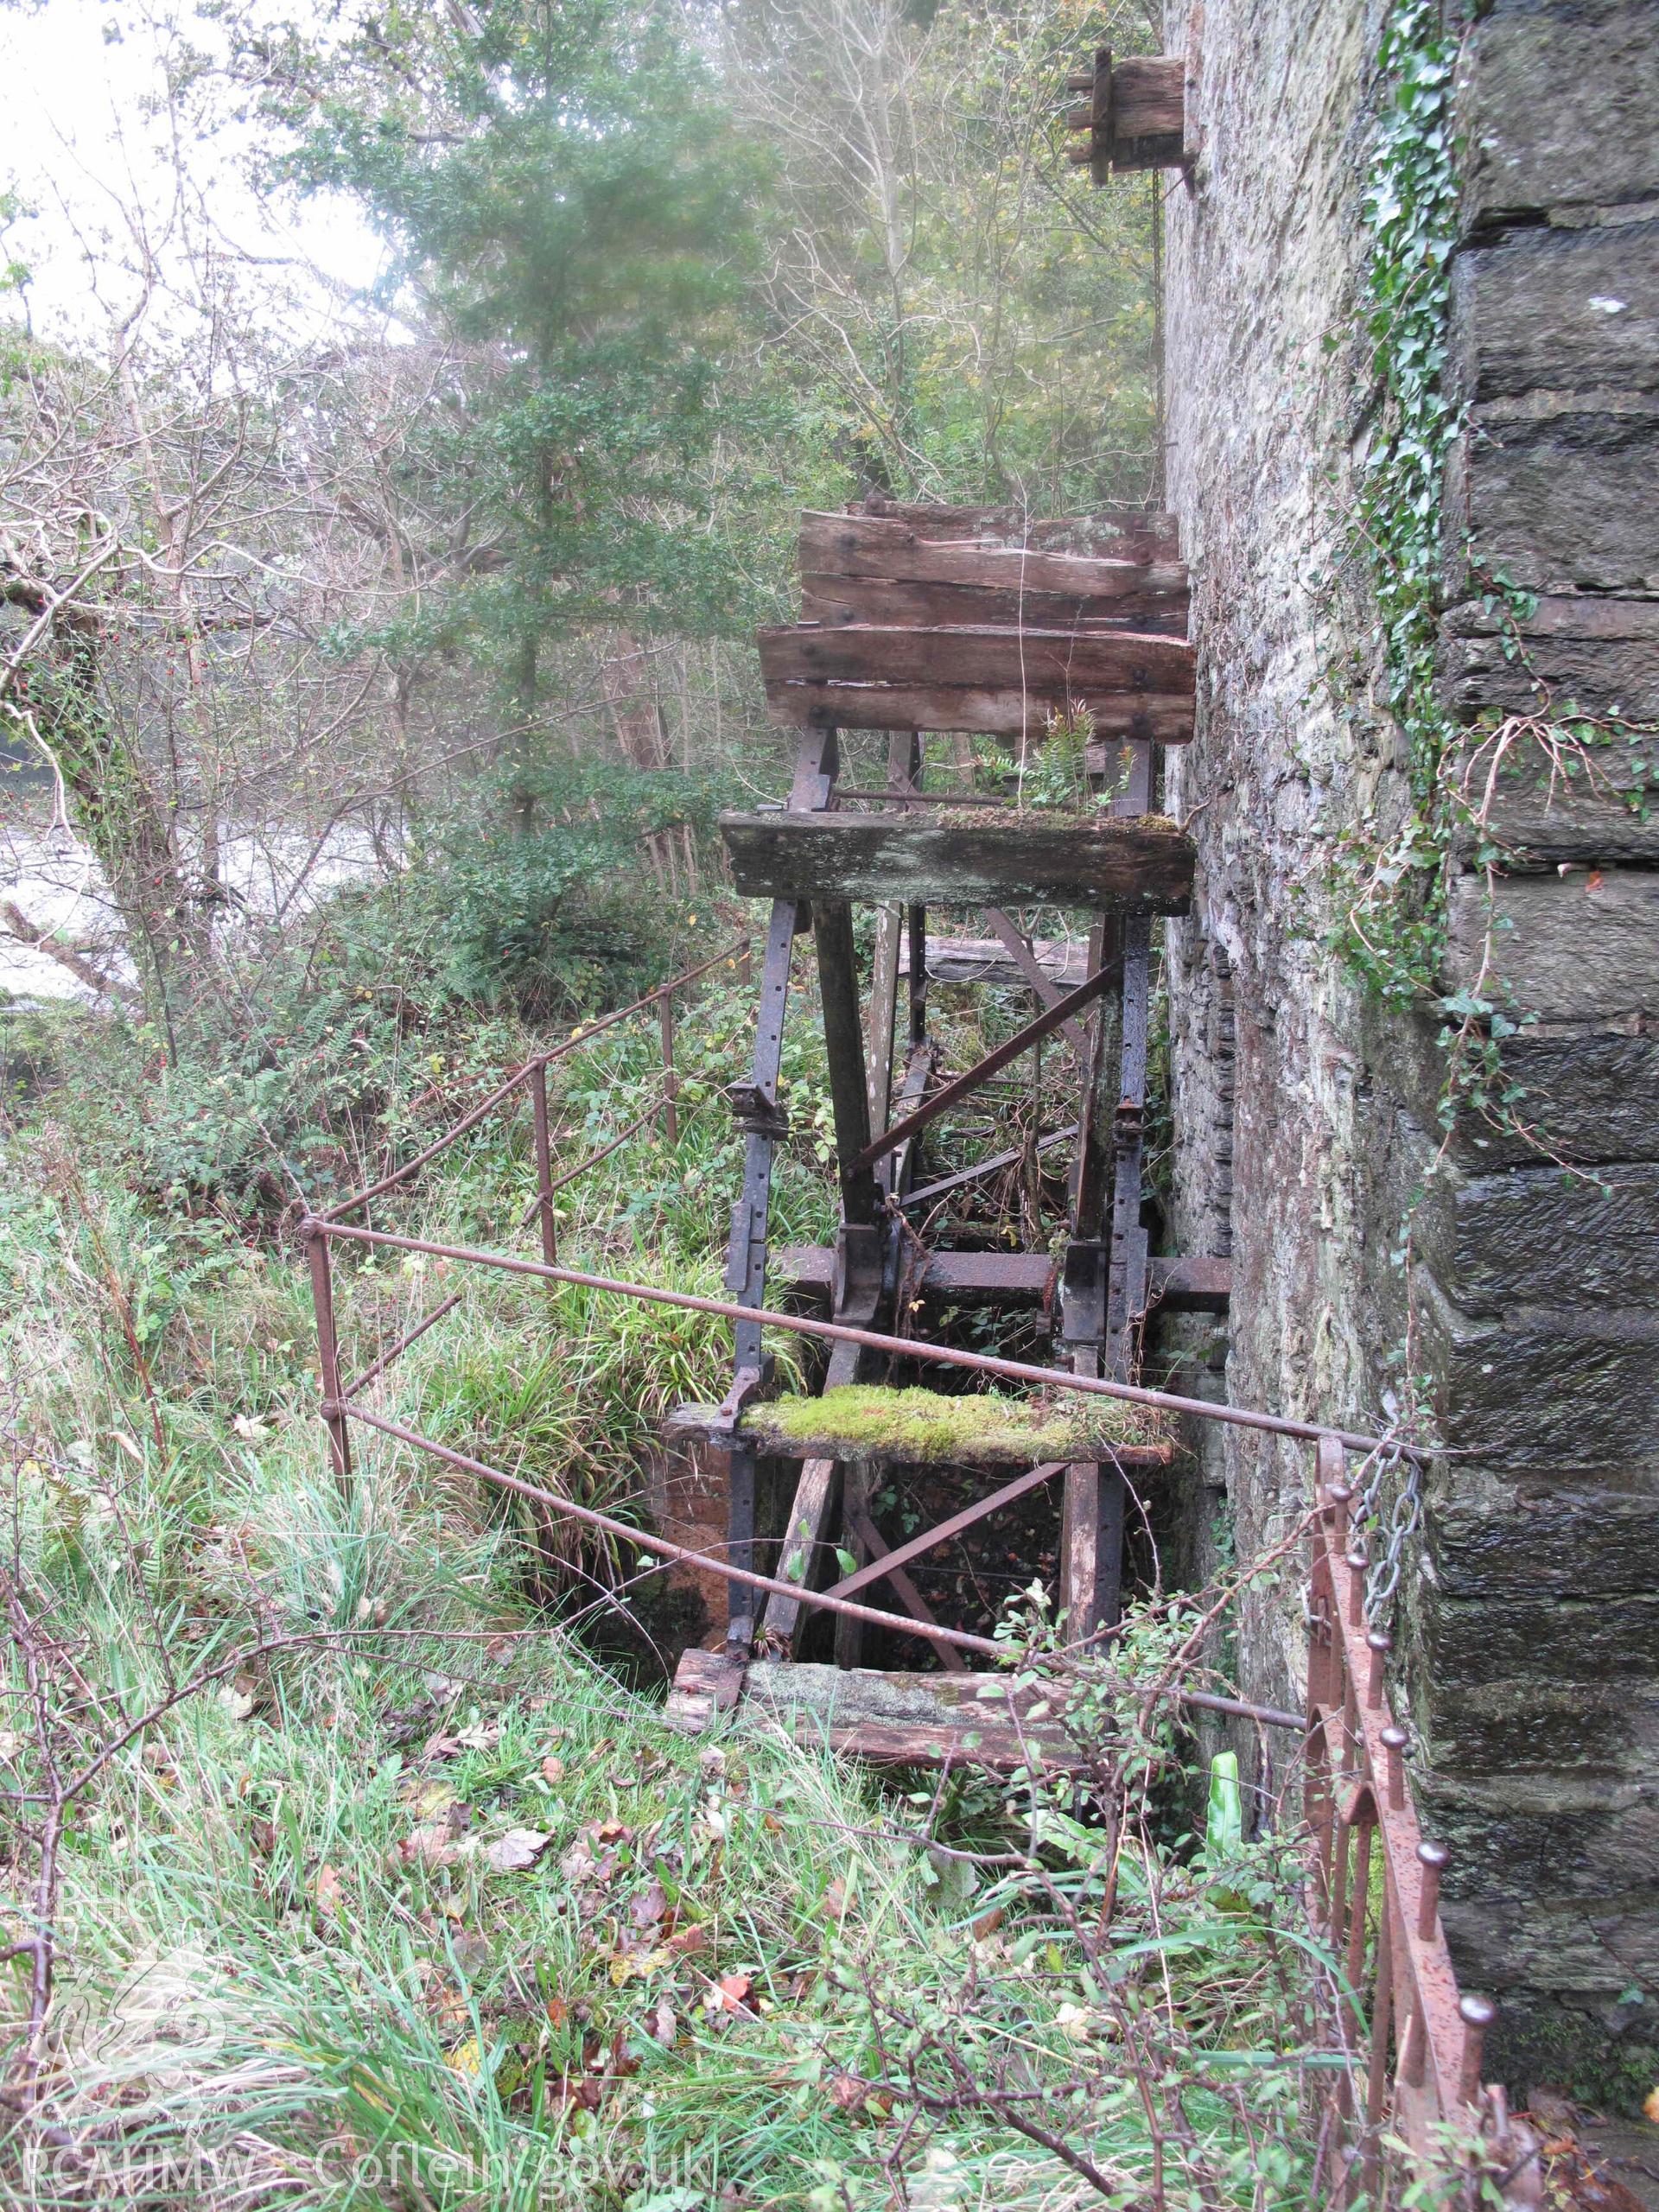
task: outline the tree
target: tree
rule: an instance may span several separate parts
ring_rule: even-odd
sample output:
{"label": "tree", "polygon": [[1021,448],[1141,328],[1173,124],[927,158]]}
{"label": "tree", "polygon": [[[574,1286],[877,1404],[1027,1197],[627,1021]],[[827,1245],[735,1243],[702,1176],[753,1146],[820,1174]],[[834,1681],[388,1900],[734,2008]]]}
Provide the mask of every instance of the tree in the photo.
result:
{"label": "tree", "polygon": [[863,482],[900,497],[1028,501],[1033,512],[1057,513],[1146,495],[1155,481],[1152,259],[1154,175],[1091,196],[1065,158],[1063,80],[1103,40],[1122,51],[1146,45],[1147,22],[1129,0],[734,0],[722,16],[722,67],[741,112],[779,149],[782,218],[770,230],[764,283],[781,340],[840,420],[842,453]]}
{"label": "tree", "polygon": [[753,554],[757,458],[784,416],[755,360],[750,286],[764,166],[733,127],[711,75],[667,9],[617,0],[495,0],[482,8],[362,13],[346,38],[327,51],[248,38],[244,60],[268,85],[296,141],[288,169],[311,186],[356,194],[396,248],[401,298],[410,318],[451,338],[466,403],[420,430],[450,480],[467,485],[464,529],[489,550],[445,591],[405,610],[402,623],[493,669],[517,738],[510,804],[521,827],[533,820],[536,726],[550,645],[588,632],[610,632],[616,726],[635,757],[653,748],[632,700],[639,639],[737,635],[753,621],[765,565]]}

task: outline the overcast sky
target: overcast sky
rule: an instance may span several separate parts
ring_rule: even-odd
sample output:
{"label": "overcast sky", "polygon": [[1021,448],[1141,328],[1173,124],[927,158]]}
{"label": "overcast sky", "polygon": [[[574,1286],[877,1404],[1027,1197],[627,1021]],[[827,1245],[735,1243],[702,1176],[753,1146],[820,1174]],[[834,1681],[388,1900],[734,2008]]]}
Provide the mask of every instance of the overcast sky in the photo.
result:
{"label": "overcast sky", "polygon": [[[45,6],[0,7],[0,184],[18,194],[34,213],[10,234],[9,252],[30,268],[29,312],[42,334],[92,335],[133,291],[130,238],[122,205],[140,207],[164,257],[175,249],[177,233],[167,222],[174,198],[169,118],[155,109],[164,83],[161,59],[170,25],[176,25],[194,46],[213,50],[219,35],[182,0],[46,0]],[[353,206],[344,201],[274,203],[250,191],[240,167],[252,146],[249,132],[221,118],[211,139],[190,144],[188,167],[219,231],[231,244],[268,264],[274,285],[295,270],[315,270],[338,285],[365,286],[381,266],[381,246]],[[300,275],[299,296],[321,321],[339,312],[327,286]]]}

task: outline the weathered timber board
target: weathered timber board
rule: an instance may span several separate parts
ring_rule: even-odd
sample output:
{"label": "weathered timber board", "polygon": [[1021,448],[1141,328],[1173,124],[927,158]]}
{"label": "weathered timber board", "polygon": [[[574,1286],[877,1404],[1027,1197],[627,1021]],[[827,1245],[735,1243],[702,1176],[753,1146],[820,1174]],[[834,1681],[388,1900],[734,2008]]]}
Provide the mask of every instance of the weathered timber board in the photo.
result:
{"label": "weathered timber board", "polygon": [[664,1710],[667,1725],[690,1734],[709,1732],[722,1712],[735,1726],[768,1722],[784,1727],[798,1742],[887,1764],[938,1764],[947,1758],[1002,1769],[1027,1764],[1033,1757],[1057,1764],[1077,1764],[1077,1753],[1052,1723],[1016,1724],[1014,1716],[1036,1700],[1036,1693],[982,1700],[976,1693],[995,1675],[888,1671],[763,1661],[742,1668],[694,1647],[684,1653]]}
{"label": "weathered timber board", "polygon": [[1032,817],[969,826],[900,817],[726,815],[720,819],[740,896],[880,901],[899,893],[914,903],[1010,906],[1051,899],[1061,904],[1128,912],[1184,913],[1192,893],[1195,852],[1191,839],[1158,817],[1057,822]]}
{"label": "weathered timber board", "polygon": [[1015,507],[966,507],[897,502],[875,495],[831,520],[865,519],[906,527],[925,539],[979,539],[999,544],[1073,553],[1090,557],[1128,558],[1141,561],[1174,561],[1179,558],[1178,520],[1166,512],[1122,505],[1106,506],[1088,516],[1034,518]]}
{"label": "weathered timber board", "polygon": [[[1020,985],[1029,981],[997,938],[942,938],[930,936],[926,938],[925,967],[929,979],[947,983],[983,982],[1001,985]],[[1032,947],[1036,963],[1048,980],[1065,988],[1074,988],[1086,978],[1088,948],[1084,940],[1038,939]],[[910,974],[908,941],[899,947],[898,974],[903,979]]]}
{"label": "weathered timber board", "polygon": [[[754,1406],[740,1421],[737,1434],[766,1458],[794,1463],[863,1461],[873,1466],[905,1467],[924,1465],[982,1468],[1025,1468],[1037,1464],[1034,1444],[1027,1440],[1014,1444],[994,1437],[960,1446],[948,1456],[882,1446],[830,1433],[793,1437],[767,1425],[765,1406]],[[663,1422],[663,1434],[677,1445],[695,1441],[721,1447],[729,1444],[731,1436],[717,1423],[718,1407],[686,1401],[671,1408]],[[1173,1447],[1166,1443],[1113,1445],[1091,1442],[1080,1428],[1066,1447],[1079,1455],[1108,1457],[1128,1470],[1156,1471],[1173,1464]],[[1065,1439],[1052,1440],[1058,1451]]]}
{"label": "weathered timber board", "polygon": [[[1045,1252],[940,1251],[929,1253],[918,1287],[919,1294],[954,1303],[1037,1304],[1048,1295],[1057,1271],[1053,1256]],[[1230,1259],[1205,1256],[1153,1255],[1148,1262],[1148,1294],[1152,1303],[1176,1311],[1224,1313],[1229,1306],[1232,1269]],[[809,1295],[828,1303],[833,1281],[835,1254],[830,1245],[785,1246],[772,1255],[777,1292]]]}
{"label": "weathered timber board", "polygon": [[799,545],[801,572],[886,581],[1002,588],[1018,594],[1055,594],[1070,602],[1108,601],[1131,595],[1185,594],[1189,578],[1184,563],[1096,556],[954,538],[930,539],[924,531],[883,520],[808,512],[803,518]]}
{"label": "weathered timber board", "polygon": [[1023,691],[938,686],[861,685],[830,681],[767,686],[767,717],[773,724],[791,728],[915,730],[1043,739],[1052,715],[1074,707],[1086,707],[1102,736],[1167,744],[1187,743],[1193,734],[1193,706],[1191,697],[1032,685]]}
{"label": "weathered timber board", "polygon": [[768,686],[800,682],[869,683],[1014,690],[1037,686],[1068,697],[1116,690],[1188,699],[1193,696],[1195,651],[1183,638],[1122,631],[1019,630],[990,625],[915,628],[892,625],[821,625],[804,623],[760,629],[757,635],[763,677]]}
{"label": "weathered timber board", "polygon": [[1186,589],[1138,590],[1109,597],[1086,597],[1046,591],[894,580],[811,572],[802,575],[802,620],[833,625],[899,623],[916,626],[1019,626],[1053,630],[1127,630],[1185,638],[1190,603]]}

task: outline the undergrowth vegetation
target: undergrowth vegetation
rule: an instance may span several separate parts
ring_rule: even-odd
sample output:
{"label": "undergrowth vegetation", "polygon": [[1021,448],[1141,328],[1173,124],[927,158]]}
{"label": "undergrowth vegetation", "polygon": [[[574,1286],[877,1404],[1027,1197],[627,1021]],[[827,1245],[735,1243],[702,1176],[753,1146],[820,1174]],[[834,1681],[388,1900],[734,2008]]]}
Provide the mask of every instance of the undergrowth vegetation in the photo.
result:
{"label": "undergrowth vegetation", "polygon": [[[125,1121],[97,1092],[109,1033],[66,1026],[14,1104],[0,1211],[4,1311],[7,1658],[0,1785],[23,1795],[0,1880],[10,2198],[35,2204],[584,2207],[659,2212],[728,2207],[1299,2206],[1319,2201],[1317,2111],[1338,2056],[1335,1980],[1305,1937],[1299,1824],[1275,1806],[1249,1842],[1235,1795],[1194,1824],[1193,1744],[1148,1685],[1201,1672],[1211,1631],[1205,1600],[1150,1595],[1108,1665],[1059,1664],[1040,1589],[1007,1622],[1009,1668],[986,1685],[1040,1694],[1077,1749],[1074,1771],[875,1779],[777,1731],[677,1737],[647,1688],[663,1578],[623,1537],[577,1545],[558,1518],[359,1429],[350,1491],[332,1480],[318,1423],[308,1296],[290,1236],[294,1193],[266,1193],[221,1144],[190,1174],[162,1174],[130,1127],[172,1120],[174,1069],[129,1057]],[[335,1248],[344,1363],[360,1372],[442,1300],[457,1302],[366,1394],[376,1411],[617,1517],[639,1519],[660,1416],[678,1399],[718,1396],[730,1347],[712,1319],[382,1248]],[[677,1136],[664,1134],[655,1022],[631,1020],[580,1043],[548,1071],[557,1173],[639,1126],[557,1194],[560,1257],[683,1289],[715,1290],[741,1159],[721,1088],[747,1048],[753,1002],[733,959],[715,968],[680,1009]],[[445,1000],[417,943],[398,969],[403,1021],[356,1028],[352,1104],[307,1154],[312,1200],[409,1157],[540,1042],[523,1006]],[[416,1237],[533,1248],[534,1153],[524,1104],[485,1119],[373,1217]],[[836,1210],[819,1027],[805,1004],[788,1026],[773,1226],[779,1242],[825,1240]],[[612,973],[613,1000],[730,941],[733,916],[681,902],[656,962]],[[938,1022],[950,1050],[970,1056],[1005,1017],[983,993],[978,1016]],[[307,1040],[283,1030],[269,1046],[284,1082],[306,1080]],[[1006,1117],[954,1140],[969,1152],[1007,1141]],[[779,1387],[808,1381],[799,1347],[783,1342]]]}

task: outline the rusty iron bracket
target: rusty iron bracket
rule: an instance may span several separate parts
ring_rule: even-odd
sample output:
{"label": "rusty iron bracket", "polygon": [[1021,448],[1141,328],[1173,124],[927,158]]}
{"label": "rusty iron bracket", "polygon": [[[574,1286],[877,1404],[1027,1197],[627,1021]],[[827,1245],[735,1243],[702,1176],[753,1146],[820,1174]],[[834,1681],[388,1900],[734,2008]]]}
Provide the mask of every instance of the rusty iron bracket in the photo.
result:
{"label": "rusty iron bracket", "polygon": [[709,1423],[711,1442],[729,1447],[736,1441],[737,1422],[746,1406],[757,1397],[764,1385],[765,1377],[762,1369],[747,1365],[738,1368],[728,1393],[715,1411]]}
{"label": "rusty iron bracket", "polygon": [[736,1126],[746,1133],[780,1141],[787,1139],[790,1127],[787,1111],[770,1091],[747,1078],[727,1085],[724,1094],[732,1108]]}

